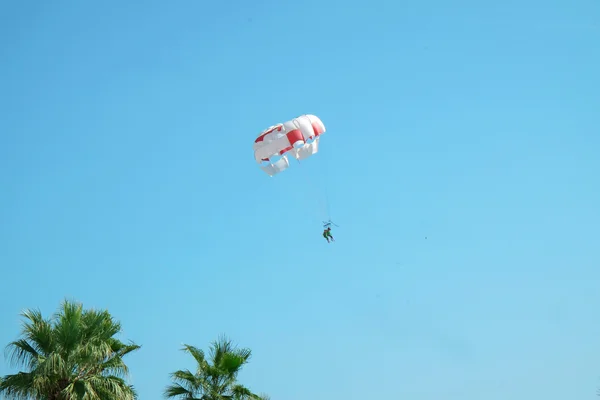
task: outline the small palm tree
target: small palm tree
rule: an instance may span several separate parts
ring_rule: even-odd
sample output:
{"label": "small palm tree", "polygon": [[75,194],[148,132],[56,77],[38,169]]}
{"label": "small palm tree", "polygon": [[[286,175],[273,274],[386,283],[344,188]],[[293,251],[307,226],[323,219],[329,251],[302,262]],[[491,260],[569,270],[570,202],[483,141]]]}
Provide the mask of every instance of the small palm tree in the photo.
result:
{"label": "small palm tree", "polygon": [[121,325],[113,319],[107,311],[84,310],[81,304],[65,301],[51,319],[44,319],[39,310],[28,310],[21,314],[25,319],[22,330],[22,338],[11,343],[7,347],[11,362],[25,369],[17,374],[6,376],[0,379],[0,395],[7,399],[22,400],[133,400],[137,398],[134,388],[126,383],[123,378],[127,375],[128,369],[123,360],[124,356],[141,347],[132,343],[126,344],[113,337],[121,331]]}
{"label": "small palm tree", "polygon": [[179,370],[171,374],[174,383],[166,387],[164,394],[166,398],[178,398],[184,400],[268,400],[268,396],[255,394],[245,387],[237,382],[237,376],[244,365],[248,363],[252,352],[248,349],[239,349],[234,347],[231,341],[223,336],[211,344],[210,355],[210,363],[202,350],[190,345],[184,345],[183,350],[192,356],[197,364],[196,372],[192,373],[188,370]]}

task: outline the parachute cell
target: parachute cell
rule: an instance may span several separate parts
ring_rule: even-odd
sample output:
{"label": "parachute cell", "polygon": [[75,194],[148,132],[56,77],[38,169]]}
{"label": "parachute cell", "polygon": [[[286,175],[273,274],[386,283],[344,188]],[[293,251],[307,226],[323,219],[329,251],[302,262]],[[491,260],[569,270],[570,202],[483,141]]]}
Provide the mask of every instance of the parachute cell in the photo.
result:
{"label": "parachute cell", "polygon": [[253,146],[255,159],[262,170],[271,176],[278,174],[289,167],[289,163],[288,156],[290,155],[298,160],[303,160],[317,153],[320,136],[326,130],[324,125],[320,119],[313,115],[303,115],[288,121],[272,126],[265,130],[256,138]]}

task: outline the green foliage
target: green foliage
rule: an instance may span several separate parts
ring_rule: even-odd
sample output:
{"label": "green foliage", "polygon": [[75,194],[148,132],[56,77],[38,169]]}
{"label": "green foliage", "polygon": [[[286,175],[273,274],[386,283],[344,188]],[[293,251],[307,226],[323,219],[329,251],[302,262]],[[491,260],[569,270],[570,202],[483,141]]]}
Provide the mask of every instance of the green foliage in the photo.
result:
{"label": "green foliage", "polygon": [[133,343],[126,344],[113,337],[121,332],[121,325],[106,311],[84,310],[82,304],[65,301],[51,319],[44,319],[39,310],[27,310],[22,315],[25,319],[22,327],[21,338],[7,345],[7,353],[12,364],[25,370],[15,374],[6,376],[0,379],[0,393],[8,400],[133,400],[137,398],[134,388],[124,380],[129,371],[122,358],[141,347]]}
{"label": "green foliage", "polygon": [[[21,371],[15,374],[0,377],[0,398],[8,400],[137,400],[137,394],[134,388],[125,381],[129,371],[122,358],[141,347],[133,343],[123,343],[115,337],[121,332],[121,324],[113,319],[108,311],[84,310],[80,303],[65,301],[51,318],[44,318],[39,310],[27,310],[21,314],[24,318],[20,338],[6,346],[7,358],[13,366],[17,366]],[[224,336],[211,344],[209,358],[201,349],[186,344],[183,350],[194,358],[197,365],[195,374],[188,370],[180,370],[171,374],[173,383],[165,388],[164,395],[168,398],[178,398],[182,400],[269,400],[269,396],[256,394],[237,381],[238,374],[251,357],[251,350],[237,348]]]}
{"label": "green foliage", "polygon": [[182,400],[269,400],[265,395],[260,396],[252,392],[247,388],[237,382],[237,377],[243,366],[248,363],[252,352],[248,349],[239,349],[233,346],[232,342],[223,337],[211,344],[210,357],[209,361],[202,350],[190,345],[184,345],[183,351],[191,355],[194,359],[197,365],[195,374],[188,370],[178,370],[170,375],[174,383],[166,387],[164,394],[166,398],[178,398]]}

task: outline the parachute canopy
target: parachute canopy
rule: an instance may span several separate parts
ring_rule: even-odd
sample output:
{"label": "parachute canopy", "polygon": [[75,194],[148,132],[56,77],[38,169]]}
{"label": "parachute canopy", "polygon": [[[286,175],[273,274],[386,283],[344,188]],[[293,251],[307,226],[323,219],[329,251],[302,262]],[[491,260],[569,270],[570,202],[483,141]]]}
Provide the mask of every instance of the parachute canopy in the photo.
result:
{"label": "parachute canopy", "polygon": [[265,130],[255,139],[253,147],[255,159],[261,169],[271,176],[279,173],[288,168],[290,164],[288,158],[289,154],[298,160],[303,160],[317,153],[320,135],[325,132],[325,126],[319,118],[313,115],[303,115],[289,121],[272,126]]}

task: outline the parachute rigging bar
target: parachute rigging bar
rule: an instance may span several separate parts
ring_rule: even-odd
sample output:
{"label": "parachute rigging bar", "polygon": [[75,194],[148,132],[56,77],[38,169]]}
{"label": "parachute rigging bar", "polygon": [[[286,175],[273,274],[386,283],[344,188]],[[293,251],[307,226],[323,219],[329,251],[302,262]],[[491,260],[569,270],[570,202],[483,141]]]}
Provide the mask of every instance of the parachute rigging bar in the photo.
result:
{"label": "parachute rigging bar", "polygon": [[328,221],[323,221],[323,227],[326,228],[330,226],[331,225],[335,225],[333,226],[340,227],[334,223],[330,220]]}

